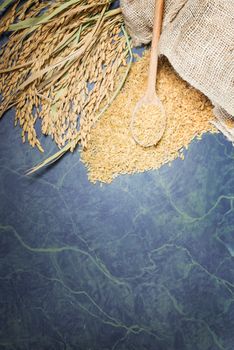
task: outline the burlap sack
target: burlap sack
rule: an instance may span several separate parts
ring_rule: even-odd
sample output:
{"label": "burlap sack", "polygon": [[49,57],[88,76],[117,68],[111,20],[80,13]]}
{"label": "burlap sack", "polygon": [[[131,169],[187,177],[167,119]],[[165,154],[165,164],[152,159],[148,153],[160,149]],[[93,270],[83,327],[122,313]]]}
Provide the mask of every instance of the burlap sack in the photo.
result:
{"label": "burlap sack", "polygon": [[[180,76],[193,86],[201,91],[211,100],[215,107],[214,112],[221,122],[226,118],[234,117],[234,0],[165,0],[165,11],[163,23],[162,33],[160,41],[160,53],[166,56]],[[127,29],[132,38],[135,45],[144,44],[151,42],[153,16],[154,12],[155,0],[120,0],[121,7],[123,12]],[[215,125],[219,128],[219,122]],[[234,141],[234,137],[230,140]]]}

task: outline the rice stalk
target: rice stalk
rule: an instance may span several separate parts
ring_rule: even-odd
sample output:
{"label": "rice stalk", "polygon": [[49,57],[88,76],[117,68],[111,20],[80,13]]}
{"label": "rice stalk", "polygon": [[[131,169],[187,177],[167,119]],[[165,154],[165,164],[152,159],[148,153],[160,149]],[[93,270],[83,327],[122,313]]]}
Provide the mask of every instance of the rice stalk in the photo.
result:
{"label": "rice stalk", "polygon": [[[127,68],[119,84],[116,89],[107,105],[104,106],[101,110],[95,117],[93,122],[93,126],[106,111],[111,104],[113,102],[120,92],[129,74],[133,60],[133,54],[128,36],[123,25],[122,26],[122,30],[127,44],[127,48],[129,56],[128,55],[129,59],[128,63]],[[66,152],[73,150],[81,139],[80,133],[76,139],[72,142],[67,143],[62,149],[55,153],[51,156],[47,158],[43,161],[36,165],[26,173],[26,175],[30,175],[38,171],[43,168],[52,164],[59,160]]]}
{"label": "rice stalk", "polygon": [[[56,0],[52,3],[48,1],[27,0],[23,5],[9,3],[2,20],[6,25],[4,31],[11,30],[12,32],[7,43],[3,46],[0,52],[0,92],[2,96],[2,101],[0,107],[0,118],[13,105],[16,111],[15,124],[22,128],[22,140],[43,151],[34,125],[40,120],[42,134],[50,136],[61,149],[49,163],[63,154],[68,150],[73,151],[78,143],[83,147],[88,147],[91,129],[106,108],[110,105],[121,88],[129,71],[132,58],[130,47],[123,25],[123,18],[119,9],[109,10],[110,0],[72,0],[66,1]],[[127,64],[128,59],[128,68],[117,90],[114,83],[117,79],[120,67]],[[10,13],[12,17],[11,24],[7,23]]]}

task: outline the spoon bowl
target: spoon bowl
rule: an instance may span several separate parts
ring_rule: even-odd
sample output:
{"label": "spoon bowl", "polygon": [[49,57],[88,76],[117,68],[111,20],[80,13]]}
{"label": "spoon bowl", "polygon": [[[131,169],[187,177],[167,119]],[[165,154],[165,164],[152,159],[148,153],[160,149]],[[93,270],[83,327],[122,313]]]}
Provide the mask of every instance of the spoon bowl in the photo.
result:
{"label": "spoon bowl", "polygon": [[166,128],[166,122],[167,122],[165,109],[161,101],[155,93],[153,96],[144,95],[136,104],[132,114],[131,125],[130,125],[132,136],[136,143],[144,147],[151,147],[156,145],[161,139],[163,135]]}

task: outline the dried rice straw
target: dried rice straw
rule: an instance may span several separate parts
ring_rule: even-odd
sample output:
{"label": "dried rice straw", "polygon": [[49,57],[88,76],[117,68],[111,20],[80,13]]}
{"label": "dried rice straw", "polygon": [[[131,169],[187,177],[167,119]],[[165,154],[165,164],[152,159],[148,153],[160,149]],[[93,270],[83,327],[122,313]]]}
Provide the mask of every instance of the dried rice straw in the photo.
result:
{"label": "dried rice straw", "polygon": [[[5,1],[1,9],[8,7],[1,21],[3,25],[2,32],[8,30],[13,31],[8,41],[2,48],[0,52],[0,92],[3,97],[0,108],[0,117],[12,106],[16,108],[15,125],[19,124],[22,129],[22,136],[23,142],[28,141],[30,145],[44,151],[35,131],[35,123],[40,119],[42,133],[51,136],[60,148],[67,146],[66,150],[73,150],[79,142],[86,148],[88,142],[91,129],[96,119],[97,112],[103,104],[111,104],[114,87],[113,83],[118,75],[119,68],[126,63],[128,52],[125,36],[121,35],[123,20],[120,9],[109,10],[111,0],[73,0],[65,1],[57,0],[52,3],[48,1],[28,0],[23,6],[19,3],[13,5],[10,1]],[[18,19],[18,23],[12,23]]]}

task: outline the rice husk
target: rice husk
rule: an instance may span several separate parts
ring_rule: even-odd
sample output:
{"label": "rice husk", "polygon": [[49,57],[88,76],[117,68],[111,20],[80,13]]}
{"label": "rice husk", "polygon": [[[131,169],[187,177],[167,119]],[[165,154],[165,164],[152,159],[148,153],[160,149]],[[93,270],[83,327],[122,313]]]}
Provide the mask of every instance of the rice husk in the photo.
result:
{"label": "rice husk", "polygon": [[172,161],[180,156],[183,160],[184,156],[180,149],[186,148],[195,137],[199,137],[206,132],[218,132],[210,122],[214,119],[212,112],[212,106],[209,100],[201,93],[189,85],[177,75],[166,59],[161,60],[159,66],[157,82],[157,93],[163,104],[167,115],[167,126],[162,139],[156,146],[148,148],[144,148],[135,143],[130,131],[131,117],[134,107],[146,89],[149,60],[149,53],[147,52],[144,57],[134,64],[124,87],[119,95],[111,106],[103,116],[91,133],[91,138],[87,150],[82,151],[81,155],[81,159],[86,165],[88,169],[88,177],[90,181],[94,183],[98,181],[106,183],[110,183],[117,176],[121,174],[130,174],[144,172],[153,169],[157,169],[164,164]]}

